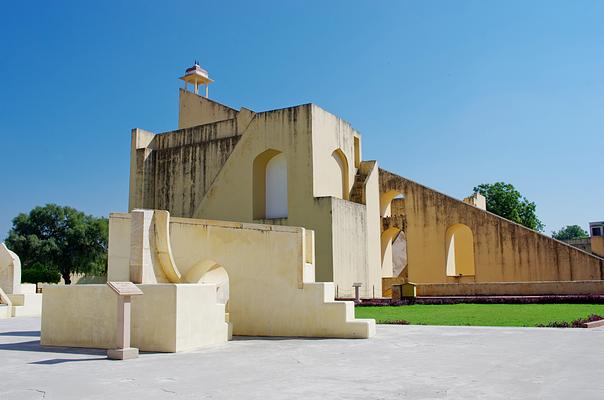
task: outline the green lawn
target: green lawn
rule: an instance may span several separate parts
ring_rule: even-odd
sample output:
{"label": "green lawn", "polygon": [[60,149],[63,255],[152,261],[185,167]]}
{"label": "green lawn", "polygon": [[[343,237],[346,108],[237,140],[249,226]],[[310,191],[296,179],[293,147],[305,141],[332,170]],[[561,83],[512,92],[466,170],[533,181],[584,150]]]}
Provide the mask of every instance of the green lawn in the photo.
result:
{"label": "green lawn", "polygon": [[451,305],[424,305],[369,307],[355,307],[356,318],[372,318],[379,322],[397,320],[406,320],[412,324],[425,325],[455,325],[478,326],[521,326],[532,327],[538,324],[547,324],[554,321],[565,321],[569,322],[593,314],[604,316],[604,304],[455,304]]}

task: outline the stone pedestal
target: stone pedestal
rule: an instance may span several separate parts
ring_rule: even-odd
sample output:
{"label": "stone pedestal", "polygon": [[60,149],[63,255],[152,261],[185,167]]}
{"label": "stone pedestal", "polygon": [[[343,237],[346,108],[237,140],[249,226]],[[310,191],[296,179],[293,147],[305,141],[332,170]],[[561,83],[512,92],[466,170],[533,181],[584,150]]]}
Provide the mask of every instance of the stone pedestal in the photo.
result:
{"label": "stone pedestal", "polygon": [[139,354],[138,348],[127,347],[127,348],[111,349],[107,350],[107,356],[109,359],[120,360],[124,360],[137,358]]}
{"label": "stone pedestal", "polygon": [[131,325],[131,297],[144,293],[131,282],[107,282],[107,285],[118,295],[117,314],[117,322],[116,326],[117,332],[117,349],[108,349],[107,353],[108,359],[116,359],[121,360],[137,358],[139,353],[137,348],[130,347]]}

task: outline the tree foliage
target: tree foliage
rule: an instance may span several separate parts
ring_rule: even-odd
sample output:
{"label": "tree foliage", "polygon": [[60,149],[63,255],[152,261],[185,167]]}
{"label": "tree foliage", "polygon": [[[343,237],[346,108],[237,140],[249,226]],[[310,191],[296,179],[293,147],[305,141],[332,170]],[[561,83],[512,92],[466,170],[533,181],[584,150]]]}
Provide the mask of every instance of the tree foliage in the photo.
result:
{"label": "tree foliage", "polygon": [[51,203],[45,206],[32,209],[28,214],[22,213],[13,219],[13,225],[6,240],[6,245],[20,257],[24,274],[28,274],[27,270],[37,271],[46,270],[52,277],[52,271],[58,271],[67,285],[71,283],[70,274],[75,273],[102,274],[106,273],[107,257],[108,225],[107,219],[87,215],[73,208],[60,206]]}
{"label": "tree foliage", "polygon": [[558,231],[553,231],[551,236],[555,239],[561,240],[580,239],[589,237],[589,233],[578,225],[569,225],[562,228]]}
{"label": "tree foliage", "polygon": [[481,184],[474,188],[474,193],[479,193],[486,197],[487,210],[502,217],[525,226],[536,231],[543,231],[544,226],[537,216],[535,203],[530,201],[524,197],[515,189],[513,185],[502,182],[498,182],[491,184]]}

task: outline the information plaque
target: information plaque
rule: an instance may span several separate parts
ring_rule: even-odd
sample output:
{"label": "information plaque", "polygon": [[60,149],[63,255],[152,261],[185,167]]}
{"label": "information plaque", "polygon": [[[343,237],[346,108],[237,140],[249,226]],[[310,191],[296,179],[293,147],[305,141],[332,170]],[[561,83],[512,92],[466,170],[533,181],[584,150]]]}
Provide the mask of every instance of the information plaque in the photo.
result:
{"label": "information plaque", "polygon": [[121,296],[127,296],[142,295],[143,293],[136,285],[131,282],[107,282],[107,285],[116,293]]}

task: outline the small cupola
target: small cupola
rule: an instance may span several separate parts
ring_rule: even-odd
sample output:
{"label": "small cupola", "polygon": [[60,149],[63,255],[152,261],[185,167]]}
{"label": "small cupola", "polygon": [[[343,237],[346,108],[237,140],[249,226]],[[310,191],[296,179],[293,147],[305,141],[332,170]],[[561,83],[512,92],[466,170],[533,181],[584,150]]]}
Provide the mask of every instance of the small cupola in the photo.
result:
{"label": "small cupola", "polygon": [[190,83],[193,85],[195,94],[199,94],[199,85],[205,85],[205,97],[208,98],[208,87],[210,83],[213,83],[213,80],[209,78],[207,70],[202,69],[196,60],[192,67],[186,69],[185,75],[179,78],[184,81],[184,89],[188,91],[188,84]]}

